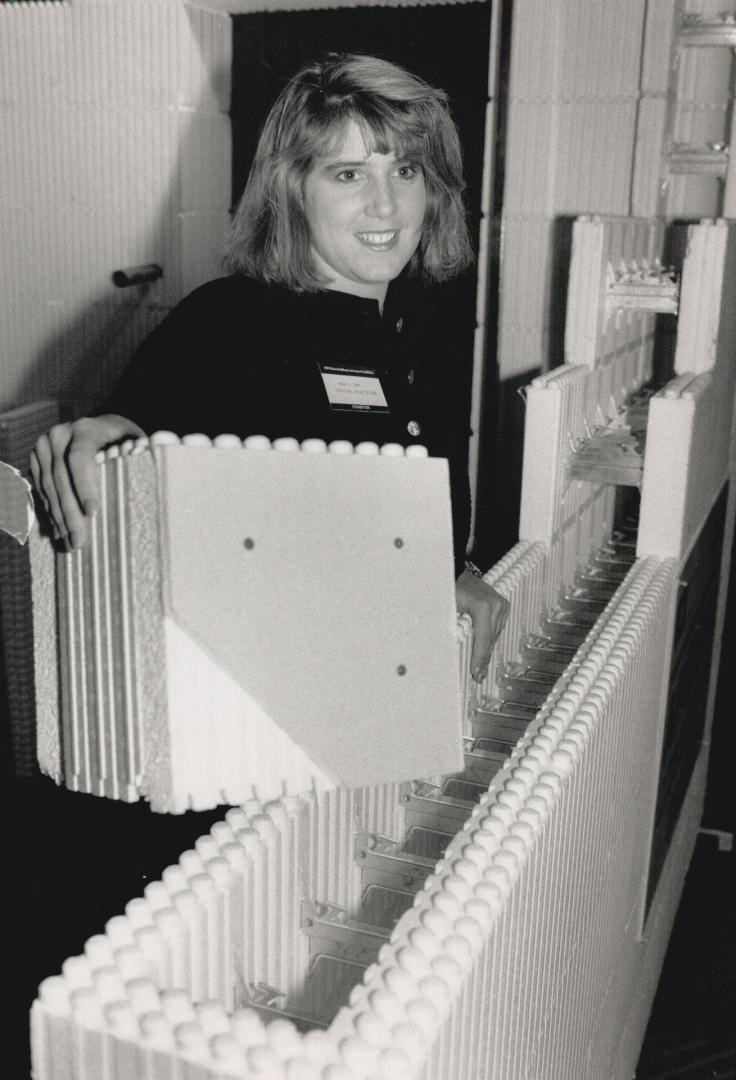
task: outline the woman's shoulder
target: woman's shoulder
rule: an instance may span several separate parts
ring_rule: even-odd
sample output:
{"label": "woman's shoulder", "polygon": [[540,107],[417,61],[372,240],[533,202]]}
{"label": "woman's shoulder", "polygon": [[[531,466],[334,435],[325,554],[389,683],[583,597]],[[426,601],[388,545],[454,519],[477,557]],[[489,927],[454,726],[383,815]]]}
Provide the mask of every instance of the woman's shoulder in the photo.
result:
{"label": "woman's shoulder", "polygon": [[232,274],[207,281],[186,295],[177,305],[177,309],[191,311],[206,312],[209,308],[213,312],[242,311],[244,305],[253,307],[256,311],[262,309],[263,305],[270,307],[282,305],[288,301],[289,293],[283,287],[269,284],[241,274]]}

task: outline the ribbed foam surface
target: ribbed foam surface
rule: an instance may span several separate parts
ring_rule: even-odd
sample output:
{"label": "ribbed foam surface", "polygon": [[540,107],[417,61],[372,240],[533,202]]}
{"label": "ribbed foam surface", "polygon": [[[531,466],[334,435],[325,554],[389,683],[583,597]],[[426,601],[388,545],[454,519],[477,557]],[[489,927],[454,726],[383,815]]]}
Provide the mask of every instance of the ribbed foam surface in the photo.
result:
{"label": "ribbed foam surface", "polygon": [[555,333],[556,308],[564,303],[564,270],[559,274],[559,255],[566,243],[565,218],[592,213],[629,214],[632,160],[636,135],[640,80],[641,35],[644,12],[641,4],[624,0],[614,9],[607,4],[573,0],[554,8],[543,0],[526,0],[515,7],[512,33],[504,166],[503,253],[498,356],[502,380],[538,368],[545,370],[562,359]]}
{"label": "ribbed foam surface", "polygon": [[484,580],[510,601],[509,615],[502,631],[494,646],[493,658],[486,678],[477,691],[477,701],[481,704],[491,698],[501,698],[503,694],[499,686],[500,672],[510,663],[517,660],[520,641],[537,630],[540,616],[546,606],[549,565],[549,555],[547,547],[540,543],[520,542],[485,575]]}
{"label": "ribbed foam surface", "polygon": [[736,318],[728,287],[736,274],[736,226],[726,220],[701,222],[689,228],[687,252],[683,268],[682,287],[682,316],[678,324],[677,346],[675,356],[675,370],[678,375],[690,373],[699,374],[709,370],[720,361],[727,364],[731,361],[736,347]]}
{"label": "ribbed foam surface", "polygon": [[[565,332],[565,359],[567,363],[584,364],[592,368],[616,359],[622,360],[626,370],[622,377],[628,389],[632,377],[640,384],[651,374],[651,352],[656,318],[646,293],[647,283],[655,297],[658,283],[657,266],[662,253],[664,229],[660,222],[630,218],[599,217],[587,218],[577,218],[574,225]],[[616,286],[635,284],[641,289],[641,307],[623,307],[623,302],[632,303],[632,296],[616,297]]]}
{"label": "ribbed foam surface", "polygon": [[[130,801],[145,796],[156,810],[177,812],[350,784],[384,792],[364,798],[360,809],[370,830],[394,832],[398,802],[397,782],[406,776],[448,771],[461,765],[450,511],[446,461],[428,458],[426,449],[310,441],[249,439],[188,437],[157,436],[99,454],[100,513],[92,520],[89,544],[75,552],[55,554],[55,577],[49,566],[50,542],[36,538],[39,695],[41,766],[71,789]],[[355,670],[355,653],[373,658],[366,670]],[[53,669],[58,657],[58,688]]]}
{"label": "ribbed foam surface", "polygon": [[[668,643],[667,628],[675,579],[674,562],[648,558],[634,564],[529,728],[483,793],[464,825],[438,847],[429,843],[430,830],[404,838],[404,857],[428,864],[419,887],[390,915],[401,893],[397,882],[371,885],[361,908],[355,910],[358,883],[350,852],[366,793],[330,792],[318,797],[247,803],[233,810],[136,900],[42,986],[33,1010],[34,1076],[46,1080],[62,1060],[69,1080],[94,1073],[104,1080],[123,1064],[132,1074],[162,1077],[192,1067],[243,1076],[306,1077],[508,1077],[609,1076],[626,1016],[626,987],[636,963],[647,850],[641,842],[641,822],[649,819]],[[303,898],[319,899],[306,922],[298,907]],[[330,914],[334,903],[356,916]]]}
{"label": "ribbed foam surface", "polygon": [[[226,12],[174,0],[77,0],[73,3],[0,3],[0,74],[4,150],[0,164],[0,233],[0,285],[6,303],[0,334],[3,369],[0,384],[0,407],[24,403],[49,394],[63,401],[98,402],[104,398],[137,345],[185,293],[219,273],[219,251],[227,233],[231,192],[229,101],[231,22]],[[111,279],[115,269],[160,264],[164,276],[146,288],[116,289]]]}
{"label": "ribbed foam surface", "polygon": [[724,221],[700,223],[689,230],[688,250],[683,269],[682,292],[675,361],[676,377],[650,401],[637,553],[650,554],[682,560],[688,554],[729,474],[730,440],[735,386],[736,318],[730,287],[736,275],[736,227]]}
{"label": "ribbed foam surface", "polygon": [[553,603],[561,586],[573,579],[576,568],[599,546],[610,532],[613,518],[614,487],[569,478],[567,465],[576,440],[583,437],[612,409],[611,398],[619,407],[625,393],[641,384],[645,375],[640,361],[632,356],[620,364],[605,364],[592,370],[583,365],[566,365],[533,380],[527,391],[522,492],[519,532],[523,540],[543,542],[550,547],[550,563],[547,581],[547,603]]}
{"label": "ribbed foam surface", "polygon": [[[36,729],[33,656],[33,634],[30,563],[28,549],[20,546],[12,537],[2,534],[0,538],[0,601],[1,637],[3,644],[5,681],[7,689],[8,716],[15,774],[18,779],[28,779],[36,774]],[[58,404],[49,400],[0,413],[0,460],[24,473],[28,471],[30,453],[38,437],[58,420]]]}

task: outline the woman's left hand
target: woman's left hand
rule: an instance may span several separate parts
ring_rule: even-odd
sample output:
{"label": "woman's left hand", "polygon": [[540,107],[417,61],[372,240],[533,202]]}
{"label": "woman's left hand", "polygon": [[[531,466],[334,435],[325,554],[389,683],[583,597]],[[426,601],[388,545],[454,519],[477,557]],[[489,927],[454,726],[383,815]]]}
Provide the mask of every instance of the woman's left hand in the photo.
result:
{"label": "woman's left hand", "polygon": [[486,675],[494,643],[501,632],[508,616],[509,608],[509,601],[491,586],[466,569],[456,581],[456,599],[458,612],[470,614],[473,626],[473,644],[470,665],[471,674],[476,682],[482,682]]}

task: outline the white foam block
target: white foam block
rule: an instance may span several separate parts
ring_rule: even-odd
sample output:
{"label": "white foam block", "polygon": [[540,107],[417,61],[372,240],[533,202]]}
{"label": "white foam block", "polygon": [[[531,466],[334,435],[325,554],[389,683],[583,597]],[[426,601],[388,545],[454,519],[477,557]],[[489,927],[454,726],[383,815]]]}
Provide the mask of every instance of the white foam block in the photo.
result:
{"label": "white foam block", "polygon": [[461,745],[447,468],[445,460],[280,453],[237,454],[224,450],[177,446],[160,450],[165,596],[166,611],[227,671],[324,772],[343,784],[365,785],[459,767]]}

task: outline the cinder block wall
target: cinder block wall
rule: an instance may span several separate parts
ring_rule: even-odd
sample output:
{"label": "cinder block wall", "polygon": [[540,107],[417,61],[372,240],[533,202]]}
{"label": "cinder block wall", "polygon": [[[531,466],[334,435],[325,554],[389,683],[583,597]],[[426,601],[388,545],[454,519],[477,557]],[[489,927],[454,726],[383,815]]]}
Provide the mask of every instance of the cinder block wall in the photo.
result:
{"label": "cinder block wall", "polygon": [[[3,314],[0,320],[0,409],[20,405],[42,397],[55,397],[81,411],[106,393],[136,345],[182,294],[218,272],[217,258],[227,228],[230,193],[230,132],[229,128],[230,16],[179,0],[77,0],[73,3],[32,3],[0,5],[0,235],[0,286]],[[163,266],[164,278],[146,287],[115,288],[110,277],[115,269],[153,263]]]}

